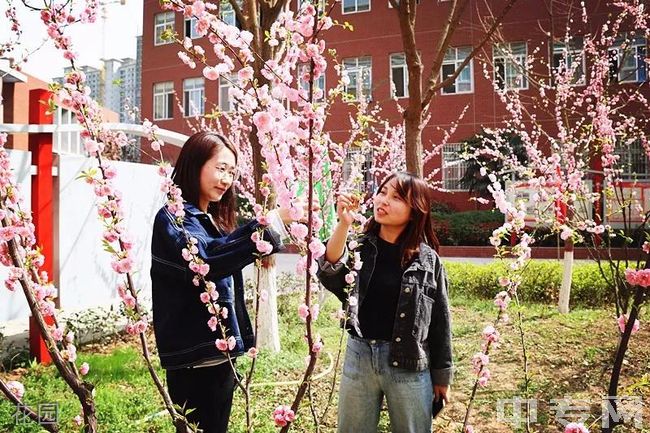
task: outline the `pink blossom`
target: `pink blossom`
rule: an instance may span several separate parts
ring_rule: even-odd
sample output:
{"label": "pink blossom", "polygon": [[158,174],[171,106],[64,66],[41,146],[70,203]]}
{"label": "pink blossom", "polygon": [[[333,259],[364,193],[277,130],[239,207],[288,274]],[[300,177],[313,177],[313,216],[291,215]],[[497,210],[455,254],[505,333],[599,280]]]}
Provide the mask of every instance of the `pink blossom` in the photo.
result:
{"label": "pink blossom", "polygon": [[320,308],[319,304],[313,304],[311,307],[310,312],[313,321],[317,320],[319,315],[320,309]]}
{"label": "pink blossom", "polygon": [[498,307],[503,311],[503,310],[507,309],[509,303],[511,299],[507,291],[500,291],[495,297],[494,304]]}
{"label": "pink blossom", "polygon": [[150,145],[152,150],[156,152],[160,151],[161,147],[165,144],[160,140],[155,140],[150,143]]}
{"label": "pink blossom", "polygon": [[11,393],[18,399],[21,400],[23,397],[25,393],[25,389],[23,384],[17,381],[8,381],[7,383],[6,381],[6,386]]}
{"label": "pink blossom", "polygon": [[76,415],[73,419],[74,423],[78,426],[82,426],[83,424],[83,419],[80,415]]}
{"label": "pink blossom", "polygon": [[115,260],[115,259],[111,262],[111,266],[115,272],[122,274],[128,273],[132,271],[134,263],[131,258],[127,256],[127,257],[120,259]]}
{"label": "pink blossom", "polygon": [[256,347],[252,347],[247,351],[246,355],[252,359],[256,358],[259,352],[257,348]]}
{"label": "pink blossom", "polygon": [[206,292],[202,292],[200,295],[200,298],[201,302],[205,304],[210,302],[210,294]]}
{"label": "pink blossom", "polygon": [[483,368],[480,373],[478,380],[478,384],[482,387],[486,386],[491,376],[491,372],[487,368]]}
{"label": "pink blossom", "polygon": [[219,78],[219,74],[215,68],[213,67],[206,66],[203,70],[203,76],[209,80],[214,81],[218,79]]}
{"label": "pink blossom", "polygon": [[646,241],[643,244],[642,249],[646,254],[650,254],[650,242]]}
{"label": "pink blossom", "polygon": [[232,350],[235,348],[236,344],[236,340],[233,336],[229,336],[227,340],[228,349],[231,350]]}
{"label": "pink blossom", "polygon": [[211,316],[207,323],[209,328],[214,332],[217,328],[219,322],[216,316]]}
{"label": "pink blossom", "polygon": [[85,363],[82,363],[79,369],[80,374],[83,376],[87,375],[89,371],[90,368],[88,363],[87,362],[83,362]]}
{"label": "pink blossom", "polygon": [[565,428],[564,433],[589,433],[589,430],[585,427],[583,423],[578,423],[572,422],[568,424],[567,424]]}
{"label": "pink blossom", "polygon": [[309,248],[312,253],[314,258],[316,259],[324,255],[325,253],[326,248],[324,244],[318,239],[317,238],[313,238],[309,245]]}
{"label": "pink blossom", "polygon": [[[629,316],[626,314],[622,314],[617,320],[618,325],[621,333],[624,333],[628,320]],[[640,327],[640,321],[636,318],[633,327],[631,333],[634,334],[639,331]]]}
{"label": "pink blossom", "polygon": [[224,352],[228,350],[228,344],[226,340],[222,339],[217,339],[215,342],[215,344],[218,350]]}
{"label": "pink blossom", "polygon": [[253,69],[249,66],[243,68],[238,71],[238,78],[240,82],[240,84],[244,85],[245,84],[253,78]]}
{"label": "pink blossom", "polygon": [[306,225],[300,223],[294,222],[290,224],[290,233],[297,239],[301,240],[305,239],[308,233],[308,229]]}
{"label": "pink blossom", "polygon": [[319,353],[322,349],[323,345],[322,341],[319,340],[312,345],[312,352],[317,353]]}
{"label": "pink blossom", "polygon": [[356,272],[351,272],[347,274],[344,277],[347,284],[351,285],[355,283]]}
{"label": "pink blossom", "polygon": [[259,134],[264,134],[270,132],[273,126],[273,120],[270,114],[266,112],[262,111],[257,111],[253,116],[253,121],[258,130]]}
{"label": "pink blossom", "polygon": [[272,252],[273,248],[272,244],[268,242],[263,240],[260,240],[256,242],[256,247],[259,252],[264,255],[268,255]]}
{"label": "pink blossom", "polygon": [[310,313],[309,308],[306,304],[302,303],[298,308],[298,314],[300,318],[305,322]]}
{"label": "pink blossom", "polygon": [[220,312],[220,314],[223,319],[227,319],[228,317],[228,309],[225,307],[223,307]]}
{"label": "pink blossom", "polygon": [[491,325],[489,325],[484,328],[482,335],[485,340],[495,343],[499,341],[499,332]]}

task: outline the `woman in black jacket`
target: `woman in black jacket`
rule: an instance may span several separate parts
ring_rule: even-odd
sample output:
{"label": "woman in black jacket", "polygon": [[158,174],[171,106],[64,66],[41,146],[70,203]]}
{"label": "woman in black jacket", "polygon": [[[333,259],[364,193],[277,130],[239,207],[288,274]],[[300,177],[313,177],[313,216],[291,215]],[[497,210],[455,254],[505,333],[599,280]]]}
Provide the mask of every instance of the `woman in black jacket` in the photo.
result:
{"label": "woman in black jacket", "polygon": [[[207,132],[200,132],[190,137],[181,150],[171,179],[181,189],[184,202],[184,216],[181,220],[165,205],[155,217],[152,241],[152,265],[151,269],[154,329],[161,365],[166,370],[167,384],[172,401],[188,412],[187,419],[207,433],[226,433],[235,385],[235,374],[226,356],[226,350],[233,359],[249,350],[255,344],[251,321],[245,306],[242,269],[256,259],[260,242],[267,253],[274,252],[281,246],[281,237],[285,234],[283,222],[290,222],[289,210],[279,209],[268,214],[269,226],[255,243],[251,237],[262,225],[256,220],[235,229],[236,200],[232,186],[238,176],[236,148],[223,135]],[[205,278],[211,287],[205,287],[186,259],[189,255],[188,238],[194,243],[192,249],[209,268]],[[226,330],[226,335],[222,335],[220,327],[215,325],[218,314]],[[214,304],[219,304],[219,311],[214,311]]]}
{"label": "woman in black jacket", "polygon": [[392,433],[422,433],[431,431],[432,408],[449,400],[453,372],[451,346],[450,317],[447,295],[447,280],[443,266],[435,250],[438,246],[431,219],[431,190],[425,182],[415,176],[401,172],[387,176],[374,198],[374,213],[366,225],[362,236],[350,244],[351,253],[346,247],[349,229],[353,221],[354,202],[351,195],[341,194],[337,203],[338,223],[327,245],[326,253],[319,261],[319,280],[342,301],[347,310],[346,324],[349,334],[339,394],[338,431],[344,433],[376,433],[382,399],[386,397]]}

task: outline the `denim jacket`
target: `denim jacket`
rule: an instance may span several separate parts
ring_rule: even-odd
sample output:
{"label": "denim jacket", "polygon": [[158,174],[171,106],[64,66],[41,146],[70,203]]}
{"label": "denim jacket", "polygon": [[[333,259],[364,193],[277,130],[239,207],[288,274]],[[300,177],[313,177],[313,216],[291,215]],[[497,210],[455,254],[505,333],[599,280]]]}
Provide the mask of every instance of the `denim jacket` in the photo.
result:
{"label": "denim jacket", "polygon": [[[447,291],[447,277],[439,257],[435,251],[425,243],[421,243],[419,254],[403,273],[389,353],[389,361],[395,367],[418,371],[430,368],[432,383],[440,385],[450,384],[453,379],[453,372],[450,316]],[[323,255],[318,261],[318,277],[325,288],[335,294],[347,309],[348,313],[345,325],[348,330],[363,338],[358,321],[358,311],[368,290],[368,285],[374,270],[377,253],[377,234],[367,233],[359,239],[359,249],[363,264],[350,291],[344,278],[350,271],[345,261],[346,253],[339,262],[332,264],[327,262]]]}
{"label": "denim jacket", "polygon": [[[195,286],[192,282],[194,275],[181,255],[182,249],[186,247],[185,234],[173,215],[164,206],[157,214],[154,221],[152,243],[152,264],[151,269],[154,331],[162,367],[166,369],[182,368],[225,357],[215,346],[215,340],[222,337],[220,331],[212,332],[207,324],[211,315],[199,298],[205,288]],[[228,310],[228,315],[224,322],[228,335],[235,337],[236,345],[231,352],[231,356],[239,356],[254,345],[254,336],[250,318],[245,306],[242,268],[255,261],[256,245],[251,239],[252,234],[261,224],[255,220],[238,228],[229,234],[223,233],[215,227],[208,215],[192,205],[185,203],[184,227],[190,236],[198,240],[199,255],[211,268],[206,278],[215,283],[219,296],[217,303]],[[264,231],[264,239],[272,243],[275,252],[281,244],[279,235],[267,227]]]}

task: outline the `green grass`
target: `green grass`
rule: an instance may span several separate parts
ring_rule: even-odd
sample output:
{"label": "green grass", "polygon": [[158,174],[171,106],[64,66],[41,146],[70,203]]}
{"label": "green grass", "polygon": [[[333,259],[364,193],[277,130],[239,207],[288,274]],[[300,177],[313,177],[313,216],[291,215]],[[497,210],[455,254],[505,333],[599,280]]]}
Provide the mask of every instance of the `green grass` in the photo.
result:
{"label": "green grass", "polygon": [[[499,326],[502,338],[502,346],[491,353],[492,382],[477,394],[471,421],[481,432],[510,432],[518,430],[496,421],[496,399],[524,395],[521,346],[517,323],[518,315],[522,314],[529,362],[529,394],[545,402],[566,396],[595,398],[603,394],[609,377],[608,370],[617,342],[617,330],[612,309],[576,309],[567,315],[560,315],[552,305],[538,303],[509,308],[510,322]],[[150,418],[163,408],[134,340],[80,349],[80,362],[87,361],[92,367],[86,379],[96,385],[96,404],[101,430],[112,433],[173,432],[167,415]],[[254,381],[258,385],[252,389],[254,432],[259,433],[276,432],[270,414],[278,404],[291,404],[298,385],[276,383],[299,380],[304,369],[307,349],[303,336],[304,327],[297,315],[297,307],[301,300],[297,294],[280,297],[279,308],[282,352],[275,354],[262,351],[258,358]],[[456,372],[452,403],[435,422],[437,432],[455,431],[462,420],[475,376],[471,366],[471,358],[481,347],[481,329],[495,320],[496,312],[492,300],[471,298],[458,294],[452,298],[454,355]],[[61,432],[80,431],[71,420],[79,411],[79,404],[52,367],[22,365],[19,369],[3,374],[3,378],[20,377],[26,388],[25,402],[32,405],[54,402],[59,403]],[[633,337],[620,389],[650,400],[650,379],[647,374],[650,366],[650,332],[643,316],[642,331]],[[340,334],[338,321],[332,317],[339,305],[334,296],[327,296],[315,328],[326,343],[317,367],[317,375],[331,367],[326,351],[336,356]],[[6,400],[0,400],[0,432],[33,433],[41,431],[34,423],[15,424],[14,410]],[[316,410],[321,417],[332,386],[332,373],[313,383]],[[535,432],[560,431],[547,404],[541,402],[538,417],[539,423],[532,426]],[[237,391],[231,421],[231,433],[245,432],[243,395]],[[314,432],[315,428],[305,399],[292,431]],[[336,427],[336,391],[331,406],[322,422],[322,432],[334,432]],[[389,432],[388,417],[383,410],[379,432]],[[239,372],[247,372],[250,360],[243,356],[238,362]],[[636,430],[622,428],[618,432],[632,432]]]}

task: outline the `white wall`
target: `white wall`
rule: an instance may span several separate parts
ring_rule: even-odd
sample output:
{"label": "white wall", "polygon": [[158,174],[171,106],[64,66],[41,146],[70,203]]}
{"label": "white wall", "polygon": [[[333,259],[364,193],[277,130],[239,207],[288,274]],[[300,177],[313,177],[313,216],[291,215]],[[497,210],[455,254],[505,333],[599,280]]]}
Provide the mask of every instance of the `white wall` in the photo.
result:
{"label": "white wall", "polygon": [[[22,291],[18,290],[11,292],[5,288],[4,283],[8,275],[7,268],[0,264],[0,322],[16,319],[27,318],[29,309],[26,302]],[[31,209],[31,153],[26,151],[14,150],[7,150],[10,156],[11,166],[14,171],[17,182],[23,201],[23,208],[28,211]]]}
{"label": "white wall", "polygon": [[[59,155],[58,178],[55,182],[59,189],[59,200],[54,207],[59,228],[55,236],[55,246],[58,238],[58,285],[60,292],[60,306],[66,313],[97,306],[106,306],[118,302],[117,292],[118,276],[110,266],[110,255],[102,250],[101,237],[103,229],[95,208],[96,199],[92,189],[85,181],[76,179],[80,172],[96,165],[92,159],[74,155]],[[136,271],[133,275],[136,288],[141,291],[145,299],[150,301],[151,285],[149,277],[151,232],[153,218],[165,200],[160,188],[160,177],[155,166],[122,162],[114,162],[117,172],[114,185],[122,192],[126,226],[133,237]],[[0,327],[7,321],[27,321],[29,311],[21,291],[9,292],[2,283],[0,287]],[[10,151],[11,159],[28,211],[31,197],[29,174],[31,157],[30,152]],[[0,267],[0,281],[4,281],[7,275],[6,268]]]}
{"label": "white wall", "polygon": [[[65,310],[77,310],[90,307],[110,304],[118,300],[116,287],[120,279],[110,266],[110,255],[103,250],[101,244],[101,236],[103,228],[96,211],[95,204],[96,199],[90,186],[82,180],[75,180],[81,171],[92,167],[95,163],[92,159],[70,155],[61,155],[59,166],[59,189],[60,193],[59,208],[59,279],[61,308]],[[126,225],[134,240],[134,249],[136,270],[133,274],[134,284],[144,297],[150,299],[151,283],[149,278],[150,262],[151,229],[154,216],[164,201],[164,195],[160,190],[161,179],[155,166],[123,162],[113,162],[117,170],[117,175],[114,180],[117,189],[122,191]]]}

